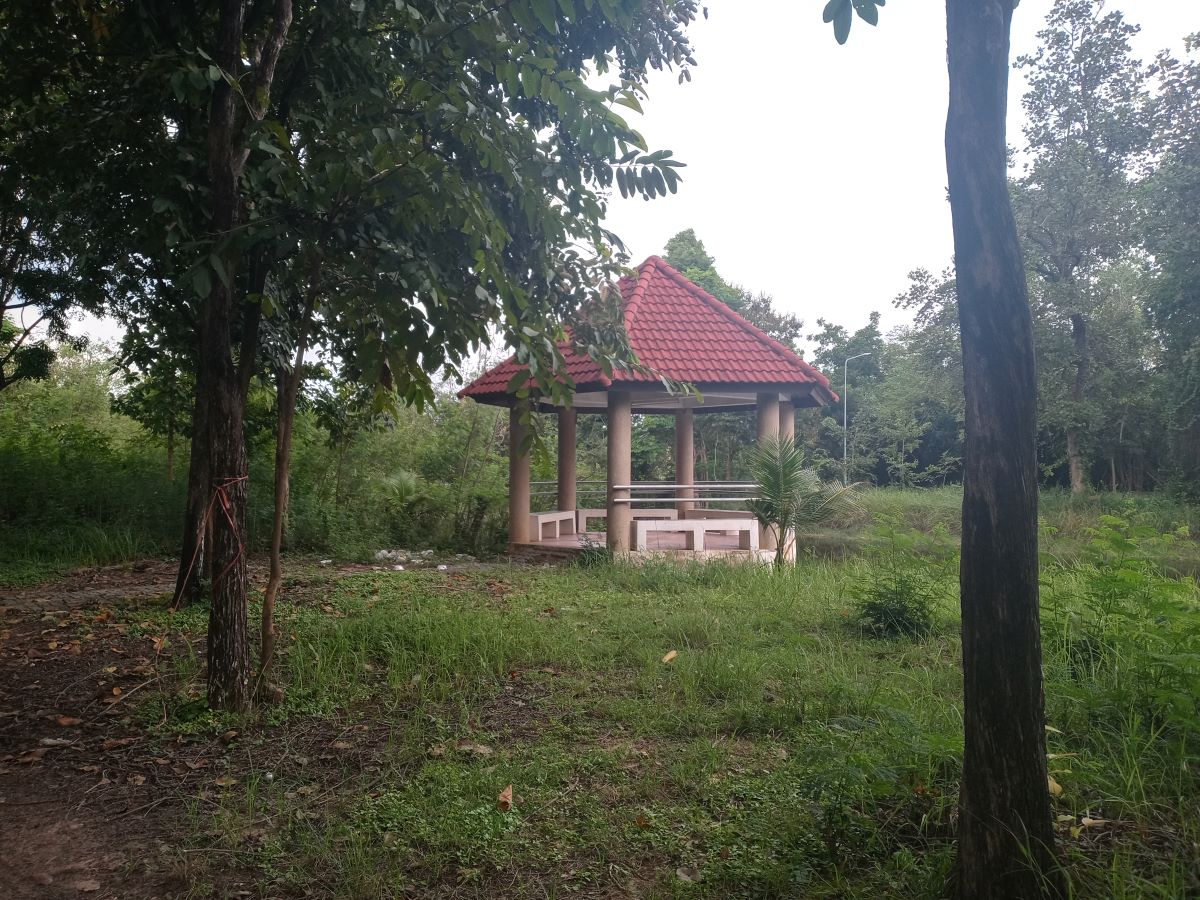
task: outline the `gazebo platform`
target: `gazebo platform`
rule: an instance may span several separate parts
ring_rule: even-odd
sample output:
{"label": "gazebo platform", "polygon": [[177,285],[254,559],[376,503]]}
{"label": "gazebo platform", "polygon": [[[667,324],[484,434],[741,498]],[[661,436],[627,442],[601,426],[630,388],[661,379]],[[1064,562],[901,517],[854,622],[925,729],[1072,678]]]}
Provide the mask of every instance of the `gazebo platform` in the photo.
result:
{"label": "gazebo platform", "polygon": [[[645,550],[639,551],[625,551],[628,555],[642,558],[662,556],[678,559],[692,559],[699,560],[724,559],[735,561],[770,560],[775,555],[773,550],[748,551],[739,547],[739,538],[735,535],[711,533],[706,536],[706,550],[692,550],[685,547],[686,536],[681,533],[649,533]],[[513,556],[568,560],[580,554],[588,545],[602,547],[607,546],[607,534],[603,532],[590,532],[515,544],[511,547]]]}

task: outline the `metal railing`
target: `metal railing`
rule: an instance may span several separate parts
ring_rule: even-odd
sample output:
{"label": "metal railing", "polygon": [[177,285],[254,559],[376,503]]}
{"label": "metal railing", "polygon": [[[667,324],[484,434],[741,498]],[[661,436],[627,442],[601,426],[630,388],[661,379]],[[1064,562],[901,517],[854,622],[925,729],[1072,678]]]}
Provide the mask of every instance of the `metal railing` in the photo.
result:
{"label": "metal railing", "polygon": [[[630,497],[614,498],[617,503],[642,504],[690,502],[703,503],[739,503],[755,499],[756,483],[743,481],[700,481],[693,484],[685,484],[663,481],[644,481],[614,486],[614,490],[630,492]],[[607,486],[603,479],[582,479],[577,482],[576,496],[607,496]],[[557,481],[533,481],[531,497],[557,497]]]}

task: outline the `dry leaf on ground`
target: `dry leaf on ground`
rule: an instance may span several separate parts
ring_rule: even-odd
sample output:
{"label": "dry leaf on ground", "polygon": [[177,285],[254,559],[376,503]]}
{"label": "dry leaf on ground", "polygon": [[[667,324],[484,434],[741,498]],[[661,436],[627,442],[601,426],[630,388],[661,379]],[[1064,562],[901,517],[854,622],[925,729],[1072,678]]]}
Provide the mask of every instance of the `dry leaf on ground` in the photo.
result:
{"label": "dry leaf on ground", "polygon": [[511,811],[513,807],[513,787],[510,783],[501,791],[498,797],[497,805],[500,810],[506,812]]}

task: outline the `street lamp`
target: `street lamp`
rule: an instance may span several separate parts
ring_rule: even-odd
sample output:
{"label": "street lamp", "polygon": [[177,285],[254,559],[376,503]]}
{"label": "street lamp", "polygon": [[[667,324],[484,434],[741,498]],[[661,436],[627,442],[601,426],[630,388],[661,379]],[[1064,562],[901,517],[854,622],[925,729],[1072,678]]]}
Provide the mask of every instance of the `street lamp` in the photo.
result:
{"label": "street lamp", "polygon": [[848,485],[848,429],[847,425],[848,399],[848,363],[859,358],[870,356],[871,352],[864,352],[845,359],[843,369],[843,455],[843,482],[844,486]]}

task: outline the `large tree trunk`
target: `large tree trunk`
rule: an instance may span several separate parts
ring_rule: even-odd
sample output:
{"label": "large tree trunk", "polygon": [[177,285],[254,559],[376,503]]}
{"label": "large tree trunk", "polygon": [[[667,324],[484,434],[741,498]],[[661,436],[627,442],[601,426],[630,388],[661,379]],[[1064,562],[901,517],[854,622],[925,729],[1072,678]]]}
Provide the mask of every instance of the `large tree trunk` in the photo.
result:
{"label": "large tree trunk", "polygon": [[[1074,313],[1070,316],[1072,327],[1072,337],[1075,354],[1075,374],[1070,393],[1073,420],[1077,419],[1083,401],[1090,370],[1086,320],[1082,314]],[[1071,491],[1076,494],[1086,491],[1088,484],[1080,441],[1078,423],[1072,422],[1066,433],[1067,453]]]}
{"label": "large tree trunk", "polygon": [[275,464],[275,501],[270,556],[270,574],[262,606],[260,660],[258,683],[267,693],[273,692],[268,680],[273,661],[275,642],[274,611],[282,580],[282,548],[289,497],[290,459],[293,429],[299,388],[303,379],[302,372],[317,289],[317,274],[315,271],[299,328],[294,363],[291,372],[282,371],[278,374],[277,401],[278,407]]}
{"label": "large tree trunk", "polygon": [[965,741],[959,817],[958,894],[964,900],[1019,900],[1063,893],[1063,882],[1056,862],[1047,782],[1037,569],[1036,382],[1032,327],[1023,264],[1008,195],[1005,132],[1011,0],[947,0],[950,97],[946,134],[946,152],[956,258],[958,304],[964,365],[966,430],[961,577]]}
{"label": "large tree trunk", "polygon": [[207,440],[207,402],[197,388],[193,412],[187,496],[183,530],[182,545],[172,606],[177,609],[198,601],[200,597],[202,580],[205,569],[205,552],[207,527],[205,517],[210,495],[210,476]]}

